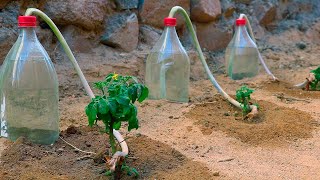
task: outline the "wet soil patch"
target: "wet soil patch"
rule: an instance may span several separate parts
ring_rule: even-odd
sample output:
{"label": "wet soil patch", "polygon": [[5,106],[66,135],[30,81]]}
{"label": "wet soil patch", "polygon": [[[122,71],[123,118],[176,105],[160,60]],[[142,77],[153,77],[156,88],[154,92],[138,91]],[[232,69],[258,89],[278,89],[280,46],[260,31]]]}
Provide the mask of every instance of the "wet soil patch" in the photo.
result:
{"label": "wet soil patch", "polygon": [[280,81],[278,82],[265,82],[261,87],[261,89],[271,92],[275,94],[282,94],[286,96],[290,96],[294,97],[307,99],[320,98],[320,91],[308,91],[296,88],[295,88],[293,84],[290,84],[286,82]]}
{"label": "wet soil patch", "polygon": [[[78,159],[87,155],[76,151],[65,143],[60,139],[52,146],[37,145],[29,143],[20,138],[14,143],[8,142],[8,148],[2,154],[0,158],[0,180],[4,179],[8,180],[13,179],[76,179],[110,179],[110,177],[104,176],[106,166],[104,162],[100,163],[95,163],[93,159],[89,158]],[[200,163],[192,161],[174,149],[167,145],[151,139],[142,135],[130,137],[127,141],[130,149],[130,153],[126,161],[128,165],[136,168],[140,174],[140,179],[211,179],[214,177],[207,167]],[[107,135],[98,132],[94,129],[86,127],[72,128],[61,133],[61,136],[70,143],[83,150],[97,152],[102,149],[107,149],[106,145],[108,141]],[[121,179],[135,179],[135,178],[124,175]]]}
{"label": "wet soil patch", "polygon": [[265,101],[260,101],[256,102],[260,105],[259,117],[250,122],[243,120],[241,111],[230,104],[222,98],[215,98],[215,101],[209,103],[199,104],[187,113],[186,117],[194,120],[196,125],[200,126],[201,130],[204,135],[209,135],[214,131],[221,131],[232,137],[236,138],[242,142],[254,145],[263,145],[280,146],[286,144],[291,141],[295,141],[302,138],[308,138],[312,137],[312,132],[319,124],[307,113],[294,109],[277,106],[278,105]]}

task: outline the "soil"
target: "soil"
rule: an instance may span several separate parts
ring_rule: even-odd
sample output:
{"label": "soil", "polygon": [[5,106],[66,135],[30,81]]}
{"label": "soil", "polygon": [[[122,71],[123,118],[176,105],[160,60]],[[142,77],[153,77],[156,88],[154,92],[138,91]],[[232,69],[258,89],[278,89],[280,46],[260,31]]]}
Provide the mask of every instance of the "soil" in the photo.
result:
{"label": "soil", "polygon": [[[98,156],[91,156],[95,158],[92,158],[81,152],[75,150],[60,139],[55,144],[50,146],[42,145],[37,145],[27,142],[24,138],[20,138],[16,142],[8,144],[8,148],[3,152],[0,159],[2,164],[0,168],[0,179],[79,179],[109,179],[109,177],[105,176],[106,166],[105,162]],[[200,163],[192,161],[168,145],[153,140],[143,135],[137,135],[126,140],[130,145],[130,153],[125,162],[135,168],[140,172],[140,179],[188,179],[186,178],[198,179],[203,178],[212,179],[214,176],[207,167]],[[80,127],[76,128],[72,126],[65,131],[61,132],[60,136],[66,141],[85,151],[100,152],[108,151],[108,140],[107,135],[100,133],[98,128]],[[122,179],[136,179],[123,173]]]}
{"label": "soil", "polygon": [[286,82],[280,81],[278,82],[268,82],[263,85],[262,86],[261,88],[271,92],[274,93],[278,93],[278,95],[284,94],[292,97],[309,99],[320,98],[320,91],[308,91],[300,89],[294,87],[294,85]]}
{"label": "soil", "polygon": [[205,135],[209,135],[214,131],[221,131],[225,133],[229,136],[234,137],[242,142],[252,145],[269,146],[281,146],[296,140],[299,139],[312,137],[313,130],[319,125],[308,113],[290,108],[281,107],[269,102],[261,100],[256,102],[261,108],[259,110],[259,115],[253,119],[249,120],[244,120],[241,110],[236,108],[218,95],[213,102],[200,104],[196,106],[186,114],[186,117],[195,120],[195,125],[199,125],[204,136]]}

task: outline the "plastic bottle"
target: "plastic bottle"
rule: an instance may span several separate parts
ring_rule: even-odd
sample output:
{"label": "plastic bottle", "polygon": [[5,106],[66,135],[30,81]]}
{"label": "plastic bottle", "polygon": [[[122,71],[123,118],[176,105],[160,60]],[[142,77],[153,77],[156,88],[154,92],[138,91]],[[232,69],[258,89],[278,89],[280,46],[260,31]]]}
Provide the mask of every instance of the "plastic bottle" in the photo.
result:
{"label": "plastic bottle", "polygon": [[259,70],[259,56],[256,44],[254,42],[250,37],[246,29],[246,19],[236,19],[236,28],[235,33],[231,41],[227,47],[225,55],[226,63],[226,70],[229,77],[234,80],[239,80],[245,78],[253,77],[257,75]]}
{"label": "plastic bottle", "polygon": [[25,137],[33,143],[44,144],[52,144],[59,136],[59,116],[58,103],[59,99],[58,90],[58,81],[56,72],[52,63],[47,53],[37,38],[35,31],[36,23],[36,16],[19,16],[18,23],[20,29],[20,33],[16,42],[9,52],[5,59],[1,72],[0,80],[1,124],[1,136],[7,137],[14,141],[21,136]]}
{"label": "plastic bottle", "polygon": [[164,21],[165,28],[160,38],[153,48],[147,59],[146,64],[146,84],[149,89],[149,99],[165,99],[170,101],[181,102],[188,102],[189,83],[190,71],[190,61],[188,56],[177,35],[175,27],[176,25],[176,18],[165,18]]}

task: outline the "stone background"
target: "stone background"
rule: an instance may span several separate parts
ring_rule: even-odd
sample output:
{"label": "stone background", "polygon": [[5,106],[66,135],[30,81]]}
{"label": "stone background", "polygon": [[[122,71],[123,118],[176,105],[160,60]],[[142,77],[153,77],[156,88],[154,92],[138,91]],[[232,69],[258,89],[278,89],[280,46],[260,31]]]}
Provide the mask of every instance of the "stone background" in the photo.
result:
{"label": "stone background", "polygon": [[[308,33],[308,27],[320,14],[320,3],[316,0],[46,0],[45,0],[0,0],[0,64],[18,36],[17,15],[23,15],[28,6],[38,8],[46,13],[58,26],[74,52],[84,72],[90,81],[98,79],[110,72],[126,73],[138,76],[143,79],[144,71],[144,63],[148,53],[161,34],[163,26],[163,18],[167,16],[171,8],[176,5],[182,6],[189,12],[198,36],[201,45],[206,55],[209,65],[216,64],[215,57],[223,55],[223,51],[232,37],[234,20],[242,13],[247,14],[250,20],[258,42],[262,44],[264,37],[293,28]],[[70,86],[75,83],[76,87],[78,83],[76,75],[64,54],[56,38],[46,24],[40,20],[37,32],[40,40],[48,52],[56,66],[59,76],[60,83]],[[197,79],[205,77],[201,71],[201,66],[193,49],[188,33],[181,17],[179,16],[177,30],[184,46],[188,49],[192,65],[191,72],[191,79]]]}

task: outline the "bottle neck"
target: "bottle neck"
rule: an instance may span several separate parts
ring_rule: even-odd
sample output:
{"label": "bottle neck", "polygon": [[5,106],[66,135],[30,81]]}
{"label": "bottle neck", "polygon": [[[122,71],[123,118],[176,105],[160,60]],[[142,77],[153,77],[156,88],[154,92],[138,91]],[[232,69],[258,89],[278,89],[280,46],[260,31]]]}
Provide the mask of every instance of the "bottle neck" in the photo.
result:
{"label": "bottle neck", "polygon": [[35,28],[31,27],[22,27],[24,28],[20,28],[20,33],[19,35],[22,39],[23,40],[29,39],[27,40],[31,41],[35,41],[37,40],[36,31],[35,33]]}
{"label": "bottle neck", "polygon": [[242,26],[236,26],[236,30],[235,33],[239,35],[250,37],[246,29],[246,26],[244,25],[240,25]]}
{"label": "bottle neck", "polygon": [[237,42],[247,42],[245,43],[250,44],[255,47],[256,45],[254,41],[252,39],[247,30],[245,25],[240,25],[242,26],[236,26],[236,29],[234,37],[235,38],[234,41]]}
{"label": "bottle neck", "polygon": [[165,26],[165,30],[164,30],[167,37],[168,38],[169,38],[173,41],[179,41],[178,36],[176,31],[175,26]]}
{"label": "bottle neck", "polygon": [[170,36],[173,37],[175,37],[173,36],[178,37],[177,33],[176,28],[175,26],[165,26],[165,27],[164,31]]}

